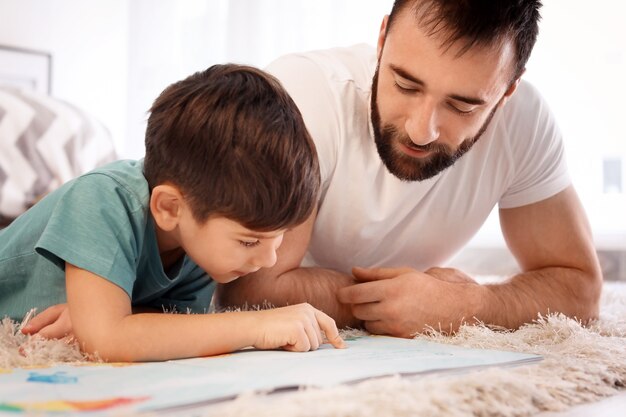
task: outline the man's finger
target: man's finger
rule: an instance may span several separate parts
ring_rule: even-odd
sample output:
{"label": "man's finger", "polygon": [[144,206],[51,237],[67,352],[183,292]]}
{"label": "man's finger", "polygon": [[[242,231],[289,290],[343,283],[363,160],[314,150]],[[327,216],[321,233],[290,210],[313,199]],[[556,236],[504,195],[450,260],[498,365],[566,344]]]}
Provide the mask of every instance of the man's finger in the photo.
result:
{"label": "man's finger", "polygon": [[383,318],[381,314],[380,308],[381,302],[373,302],[371,303],[356,304],[352,305],[352,312],[355,317],[360,320],[367,321],[372,321],[379,320]]}
{"label": "man's finger", "polygon": [[367,282],[344,287],[338,290],[337,297],[340,302],[346,304],[355,304],[375,302],[380,301],[383,295],[382,290],[382,284],[384,283],[373,281],[375,282]]}
{"label": "man's finger", "polygon": [[315,312],[316,319],[320,327],[324,332],[329,343],[336,348],[342,349],[347,347],[344,341],[340,336],[335,322],[332,318],[321,311],[317,310]]}
{"label": "man's finger", "polygon": [[466,274],[458,270],[450,268],[442,268],[434,267],[425,271],[425,273],[433,277],[442,281],[453,283],[477,283],[475,280]]}
{"label": "man's finger", "polygon": [[386,325],[385,327],[385,322],[380,320],[376,320],[372,321],[368,321],[364,322],[364,326],[367,331],[373,334],[381,335],[385,335],[390,334],[387,330]]}
{"label": "man's finger", "polygon": [[415,270],[407,267],[397,268],[369,268],[353,267],[352,272],[353,276],[359,281],[365,282],[370,281],[374,281],[394,278],[400,275],[411,272],[416,272]]}

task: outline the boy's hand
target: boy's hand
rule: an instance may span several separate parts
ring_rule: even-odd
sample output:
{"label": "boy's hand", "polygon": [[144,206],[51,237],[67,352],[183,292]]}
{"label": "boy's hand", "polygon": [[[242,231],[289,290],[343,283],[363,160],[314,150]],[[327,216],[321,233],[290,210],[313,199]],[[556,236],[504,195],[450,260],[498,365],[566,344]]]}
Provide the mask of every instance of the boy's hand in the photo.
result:
{"label": "boy's hand", "polygon": [[296,305],[256,312],[259,316],[260,322],[257,327],[258,333],[254,347],[261,349],[270,349],[281,348],[286,350],[303,352],[317,349],[325,342],[322,334],[322,330],[325,334],[328,342],[336,348],[346,348],[345,342],[339,335],[334,319],[307,303]]}
{"label": "boy's hand", "polygon": [[22,333],[27,334],[37,334],[45,338],[54,339],[61,338],[69,335],[73,335],[69,311],[67,304],[58,304],[48,308],[41,313],[33,317],[21,330]]}

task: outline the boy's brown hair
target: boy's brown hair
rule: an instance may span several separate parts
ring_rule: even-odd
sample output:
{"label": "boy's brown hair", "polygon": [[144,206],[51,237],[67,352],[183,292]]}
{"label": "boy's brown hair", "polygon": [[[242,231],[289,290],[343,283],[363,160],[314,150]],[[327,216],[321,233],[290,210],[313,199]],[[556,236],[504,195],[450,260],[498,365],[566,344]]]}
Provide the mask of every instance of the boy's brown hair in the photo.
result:
{"label": "boy's brown hair", "polygon": [[309,217],[317,201],[320,184],[320,176],[315,147],[307,131],[300,112],[291,98],[274,77],[254,67],[231,64],[213,66],[167,87],[155,101],[150,111],[145,139],[146,153],[144,163],[144,173],[151,190],[158,184],[171,183],[179,188],[198,222],[203,223],[212,215],[224,216],[252,230],[263,231],[277,230],[298,225]]}

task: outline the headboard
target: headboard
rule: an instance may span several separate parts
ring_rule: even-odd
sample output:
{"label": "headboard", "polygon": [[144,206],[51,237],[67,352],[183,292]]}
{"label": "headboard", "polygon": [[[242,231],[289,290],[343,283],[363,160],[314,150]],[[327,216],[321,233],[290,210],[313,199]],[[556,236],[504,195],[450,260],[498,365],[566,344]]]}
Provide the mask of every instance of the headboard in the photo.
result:
{"label": "headboard", "polygon": [[0,85],[9,85],[32,91],[48,94],[51,94],[52,84],[52,54],[42,51],[4,45],[0,45]]}
{"label": "headboard", "polygon": [[101,122],[79,106],[51,96],[52,55],[45,52],[9,46],[0,45],[0,228],[8,224],[44,196],[72,178],[117,158],[110,133]]}

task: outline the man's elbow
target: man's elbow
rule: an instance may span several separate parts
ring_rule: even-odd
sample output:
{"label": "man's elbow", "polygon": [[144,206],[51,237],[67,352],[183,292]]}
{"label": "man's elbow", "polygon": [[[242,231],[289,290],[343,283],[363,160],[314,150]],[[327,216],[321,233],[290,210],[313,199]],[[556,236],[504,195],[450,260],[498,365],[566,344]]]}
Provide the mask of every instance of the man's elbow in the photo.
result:
{"label": "man's elbow", "polygon": [[599,319],[600,303],[601,295],[602,291],[603,279],[602,273],[599,267],[593,271],[582,274],[577,291],[577,304],[575,313],[575,317],[583,323],[587,323]]}
{"label": "man's elbow", "polygon": [[241,277],[227,284],[218,284],[216,289],[215,298],[215,303],[216,309],[220,310],[242,308],[249,308],[253,306],[261,306],[268,302],[272,304],[275,293],[275,283],[278,277],[263,271],[264,273],[259,272]]}

